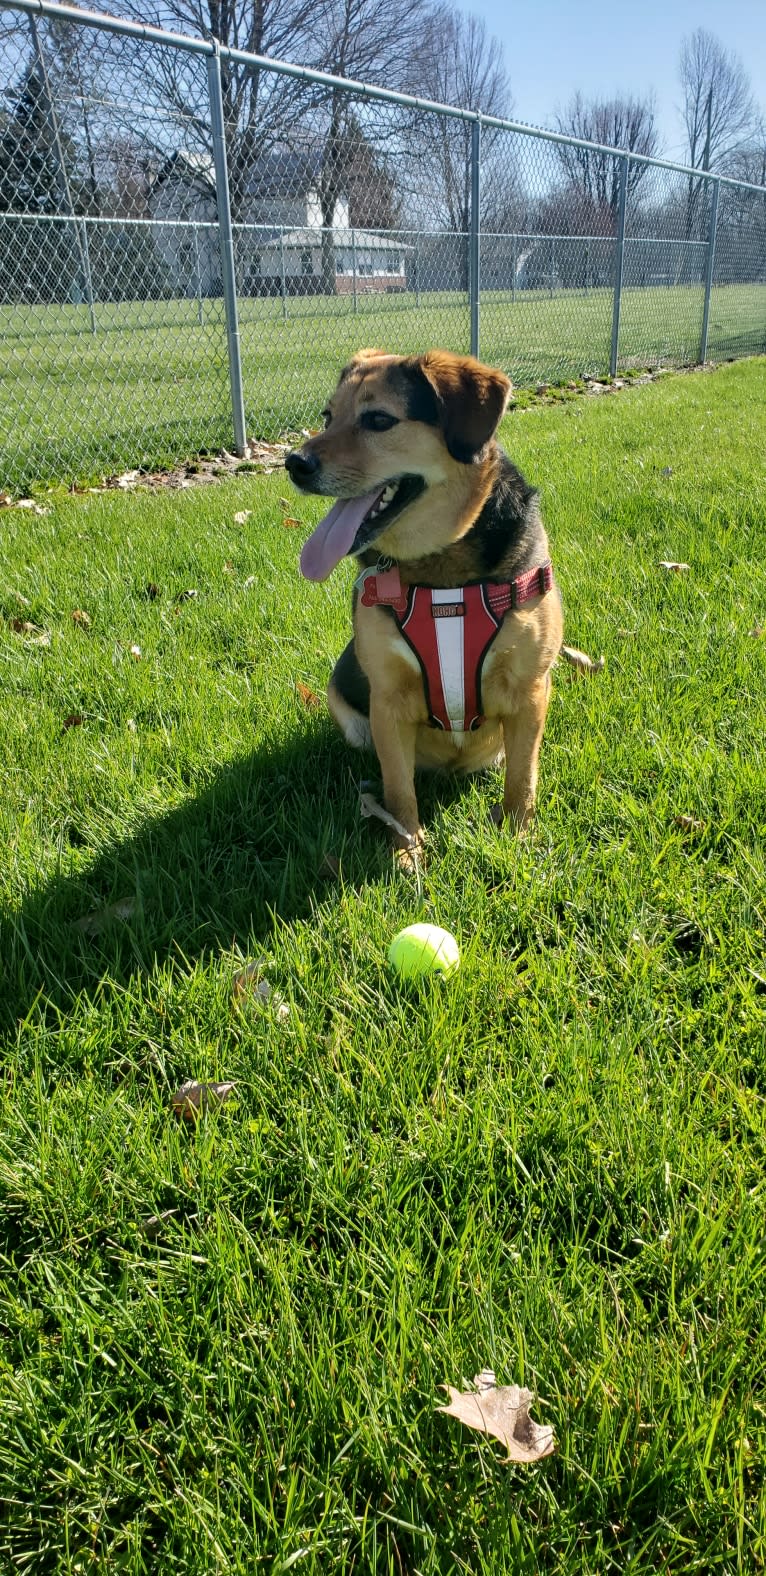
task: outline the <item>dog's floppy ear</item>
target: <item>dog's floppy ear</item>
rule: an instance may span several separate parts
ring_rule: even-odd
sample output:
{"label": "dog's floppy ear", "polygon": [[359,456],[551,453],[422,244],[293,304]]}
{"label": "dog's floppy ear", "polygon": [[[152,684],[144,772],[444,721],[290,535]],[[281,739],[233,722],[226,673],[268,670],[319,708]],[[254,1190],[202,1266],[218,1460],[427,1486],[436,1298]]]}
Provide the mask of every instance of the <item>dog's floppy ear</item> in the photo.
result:
{"label": "dog's floppy ear", "polygon": [[433,350],[406,363],[407,371],[414,381],[422,380],[418,398],[414,401],[411,413],[414,417],[442,427],[448,451],[453,458],[466,464],[473,461],[493,435],[505,410],[512,385],[509,378],[502,372],[484,365],[474,358]]}

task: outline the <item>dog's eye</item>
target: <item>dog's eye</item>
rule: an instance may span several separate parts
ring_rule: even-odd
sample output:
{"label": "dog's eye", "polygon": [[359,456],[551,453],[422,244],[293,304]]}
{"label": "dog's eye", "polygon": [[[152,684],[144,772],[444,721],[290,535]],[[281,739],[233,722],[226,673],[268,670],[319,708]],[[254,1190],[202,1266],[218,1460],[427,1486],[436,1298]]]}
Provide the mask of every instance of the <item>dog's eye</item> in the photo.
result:
{"label": "dog's eye", "polygon": [[330,425],[332,418],[332,412],[328,409],[324,409],[321,414],[324,424],[325,429]]}
{"label": "dog's eye", "polygon": [[382,411],[370,411],[362,414],[360,421],[361,426],[369,430],[381,432],[389,429],[398,423],[398,418]]}

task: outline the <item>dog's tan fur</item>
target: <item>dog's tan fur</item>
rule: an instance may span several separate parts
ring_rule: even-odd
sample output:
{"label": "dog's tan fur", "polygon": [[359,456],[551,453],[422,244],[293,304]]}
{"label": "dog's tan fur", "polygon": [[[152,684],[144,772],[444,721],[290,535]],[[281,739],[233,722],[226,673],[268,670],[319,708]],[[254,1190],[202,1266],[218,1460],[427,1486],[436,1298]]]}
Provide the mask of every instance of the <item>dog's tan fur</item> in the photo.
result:
{"label": "dog's tan fur", "polygon": [[[450,587],[485,578],[470,534],[497,485],[501,456],[493,435],[506,405],[511,383],[503,374],[470,359],[434,351],[416,361],[438,401],[438,425],[412,419],[405,375],[414,360],[364,350],[345,368],[330,403],[328,428],[303,446],[321,460],[321,482],[311,489],[339,497],[358,497],[395,476],[414,472],[426,479],[426,488],[360,558],[361,564],[375,564],[382,553],[396,560],[403,583]],[[486,658],[482,678],[483,725],[473,734],[441,732],[430,727],[419,666],[388,611],[354,602],[354,640],[357,659],[370,684],[369,732],[380,763],[386,808],[412,837],[421,837],[414,777],[415,767],[441,767],[474,772],[505,758],[504,815],[522,829],[534,809],[540,749],[550,694],[550,670],[563,641],[560,599],[554,590],[507,614]],[[367,722],[331,680],[328,692],[329,709],[350,743],[362,744],[367,736]],[[360,426],[360,414],[371,407],[397,416],[397,424],[385,432],[369,431]],[[547,557],[547,542],[534,499],[529,507],[538,563]],[[491,571],[494,581],[513,577],[515,542],[510,542]],[[463,441],[476,451],[470,463],[454,458],[449,449]]]}

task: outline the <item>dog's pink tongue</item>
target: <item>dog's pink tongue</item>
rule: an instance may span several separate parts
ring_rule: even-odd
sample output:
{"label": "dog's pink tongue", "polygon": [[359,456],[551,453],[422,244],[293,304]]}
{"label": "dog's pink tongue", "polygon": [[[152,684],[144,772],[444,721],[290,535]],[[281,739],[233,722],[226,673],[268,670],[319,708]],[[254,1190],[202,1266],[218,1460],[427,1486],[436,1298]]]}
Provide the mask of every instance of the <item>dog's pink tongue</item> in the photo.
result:
{"label": "dog's pink tongue", "polygon": [[344,556],[349,552],[360,525],[380,494],[379,489],[361,497],[350,500],[339,500],[319,524],[303,547],[300,560],[301,571],[304,577],[313,581],[324,581]]}

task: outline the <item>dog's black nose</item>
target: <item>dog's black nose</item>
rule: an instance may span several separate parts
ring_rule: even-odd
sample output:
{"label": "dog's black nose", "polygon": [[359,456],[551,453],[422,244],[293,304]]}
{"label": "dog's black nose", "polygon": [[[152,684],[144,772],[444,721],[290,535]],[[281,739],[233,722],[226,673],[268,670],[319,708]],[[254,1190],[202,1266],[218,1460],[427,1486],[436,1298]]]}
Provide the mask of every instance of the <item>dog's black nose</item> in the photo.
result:
{"label": "dog's black nose", "polygon": [[308,484],[320,469],[321,462],[315,454],[305,454],[300,451],[292,451],[285,457],[285,465],[293,482],[298,486]]}

